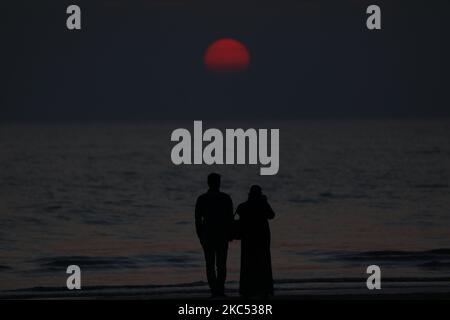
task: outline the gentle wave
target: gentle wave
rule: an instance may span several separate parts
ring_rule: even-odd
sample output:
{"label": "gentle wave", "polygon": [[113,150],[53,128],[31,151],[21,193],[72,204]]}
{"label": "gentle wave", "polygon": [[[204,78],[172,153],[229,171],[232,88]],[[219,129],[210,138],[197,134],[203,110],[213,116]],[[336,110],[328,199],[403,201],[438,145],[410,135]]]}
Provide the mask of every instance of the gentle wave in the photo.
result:
{"label": "gentle wave", "polygon": [[150,266],[155,266],[186,267],[201,266],[200,254],[188,253],[173,254],[157,254],[126,257],[102,257],[80,256],[71,256],[49,257],[41,258],[30,261],[37,265],[39,272],[50,272],[59,271],[65,268],[69,265],[77,265],[86,270],[93,269],[127,269],[146,268]]}
{"label": "gentle wave", "polygon": [[355,252],[330,252],[324,253],[318,252],[314,252],[315,260],[321,261],[340,262],[354,264],[380,264],[393,266],[398,265],[405,265],[434,269],[450,269],[450,249],[446,248],[437,249],[422,251],[394,251],[390,250]]}

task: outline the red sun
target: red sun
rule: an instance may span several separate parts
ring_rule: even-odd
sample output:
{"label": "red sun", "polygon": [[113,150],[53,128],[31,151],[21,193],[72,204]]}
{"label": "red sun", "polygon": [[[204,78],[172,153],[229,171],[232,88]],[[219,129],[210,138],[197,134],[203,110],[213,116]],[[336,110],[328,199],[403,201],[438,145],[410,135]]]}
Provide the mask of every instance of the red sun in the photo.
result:
{"label": "red sun", "polygon": [[250,55],[248,49],[239,41],[232,39],[220,39],[211,44],[206,51],[204,59],[207,70],[220,72],[237,71],[243,71],[248,68],[250,61]]}

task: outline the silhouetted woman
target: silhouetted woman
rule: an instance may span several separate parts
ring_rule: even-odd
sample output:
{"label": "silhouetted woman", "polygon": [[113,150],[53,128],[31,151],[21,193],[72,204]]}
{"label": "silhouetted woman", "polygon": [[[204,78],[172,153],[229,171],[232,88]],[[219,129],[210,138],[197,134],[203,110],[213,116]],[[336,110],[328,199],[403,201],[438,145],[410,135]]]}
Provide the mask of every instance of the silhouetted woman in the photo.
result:
{"label": "silhouetted woman", "polygon": [[241,222],[241,255],[240,294],[246,297],[267,297],[273,295],[273,284],[271,260],[270,247],[270,231],[268,219],[273,219],[275,214],[268,202],[266,196],[262,194],[261,186],[253,185],[250,190],[248,200],[239,205],[236,212]]}

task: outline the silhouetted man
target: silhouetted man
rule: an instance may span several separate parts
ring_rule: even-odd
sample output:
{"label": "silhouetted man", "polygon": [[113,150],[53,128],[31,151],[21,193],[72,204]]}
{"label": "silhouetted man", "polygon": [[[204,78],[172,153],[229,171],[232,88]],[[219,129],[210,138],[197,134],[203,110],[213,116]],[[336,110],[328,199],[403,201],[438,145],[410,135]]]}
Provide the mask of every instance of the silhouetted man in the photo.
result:
{"label": "silhouetted man", "polygon": [[230,196],[220,191],[220,185],[221,175],[212,172],[208,177],[209,190],[198,198],[196,203],[195,214],[196,231],[202,245],[204,251],[206,263],[207,280],[213,296],[224,296],[224,286],[226,278],[226,265],[228,249],[228,243],[230,239],[233,216],[233,205]]}

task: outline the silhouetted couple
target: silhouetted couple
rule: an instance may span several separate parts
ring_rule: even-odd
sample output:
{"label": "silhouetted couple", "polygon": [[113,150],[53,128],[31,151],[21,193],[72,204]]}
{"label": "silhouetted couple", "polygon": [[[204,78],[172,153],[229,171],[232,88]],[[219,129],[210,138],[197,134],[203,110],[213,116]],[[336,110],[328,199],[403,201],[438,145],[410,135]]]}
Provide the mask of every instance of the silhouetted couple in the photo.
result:
{"label": "silhouetted couple", "polygon": [[[238,206],[236,213],[239,217],[239,238],[241,242],[241,269],[239,293],[245,297],[267,297],[273,295],[273,284],[270,249],[270,232],[268,219],[273,219],[275,214],[262,193],[261,187],[254,185],[250,190],[247,201]],[[213,297],[224,297],[224,286],[226,278],[226,266],[229,242],[236,238],[236,222],[234,222],[233,205],[231,197],[220,191],[221,178],[219,174],[213,173],[208,176],[209,190],[197,199],[195,213],[196,231],[204,251],[206,263],[207,280]]]}

